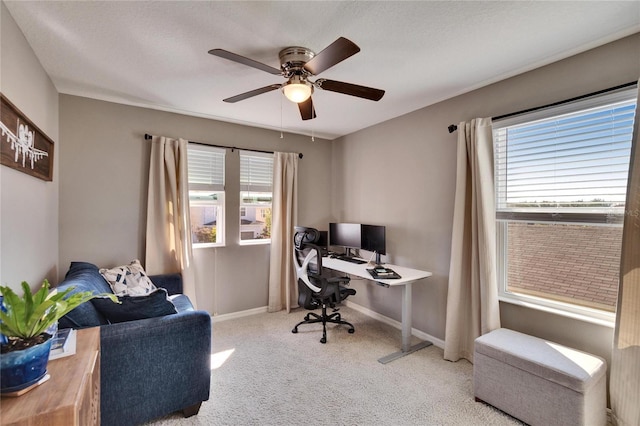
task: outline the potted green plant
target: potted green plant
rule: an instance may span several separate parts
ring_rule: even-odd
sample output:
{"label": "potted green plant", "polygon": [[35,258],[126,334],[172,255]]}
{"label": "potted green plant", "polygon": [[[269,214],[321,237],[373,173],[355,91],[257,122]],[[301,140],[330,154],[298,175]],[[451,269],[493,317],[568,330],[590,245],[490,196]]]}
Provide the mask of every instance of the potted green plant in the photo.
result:
{"label": "potted green plant", "polygon": [[71,287],[62,292],[49,291],[49,282],[45,279],[39,290],[34,295],[27,282],[22,282],[23,296],[19,297],[10,287],[0,286],[2,297],[0,313],[0,332],[4,337],[0,346],[0,352],[2,356],[0,360],[0,391],[4,393],[13,392],[23,389],[36,383],[45,376],[51,343],[52,335],[47,333],[48,329],[55,327],[59,319],[78,306],[96,297],[107,297],[116,303],[120,303],[114,294],[94,294],[90,292],[79,292],[71,294],[75,287]]}

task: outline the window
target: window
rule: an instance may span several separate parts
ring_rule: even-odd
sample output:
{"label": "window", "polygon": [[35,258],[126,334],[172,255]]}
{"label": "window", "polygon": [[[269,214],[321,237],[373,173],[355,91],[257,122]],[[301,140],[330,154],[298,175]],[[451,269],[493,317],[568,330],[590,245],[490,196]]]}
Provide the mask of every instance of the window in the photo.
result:
{"label": "window", "polygon": [[224,190],[225,176],[225,150],[191,143],[188,146],[189,193],[191,230],[193,247],[224,246],[224,205],[225,194]]}
{"label": "window", "polygon": [[636,89],[629,89],[500,121],[494,122],[494,147],[499,290],[501,300],[527,304],[595,321],[612,321],[617,298],[623,218],[625,211],[626,188],[635,110]]}
{"label": "window", "polygon": [[269,243],[271,235],[272,193],[273,165],[273,155],[246,151],[240,151],[240,243]]}

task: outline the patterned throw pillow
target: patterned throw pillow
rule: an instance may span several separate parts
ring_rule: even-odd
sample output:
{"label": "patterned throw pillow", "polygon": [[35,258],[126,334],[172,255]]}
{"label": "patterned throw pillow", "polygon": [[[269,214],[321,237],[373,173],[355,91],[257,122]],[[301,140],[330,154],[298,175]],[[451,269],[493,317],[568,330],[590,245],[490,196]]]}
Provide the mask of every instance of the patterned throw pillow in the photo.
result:
{"label": "patterned throw pillow", "polygon": [[115,295],[120,296],[144,296],[156,291],[156,287],[148,277],[138,259],[134,259],[130,264],[109,269],[102,268],[99,272],[106,279]]}

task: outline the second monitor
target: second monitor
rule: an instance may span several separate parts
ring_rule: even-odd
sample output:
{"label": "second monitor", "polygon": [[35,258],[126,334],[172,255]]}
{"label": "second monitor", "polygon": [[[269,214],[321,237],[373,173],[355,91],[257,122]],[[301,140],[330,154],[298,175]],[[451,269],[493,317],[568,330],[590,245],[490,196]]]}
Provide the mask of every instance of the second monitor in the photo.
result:
{"label": "second monitor", "polygon": [[386,253],[385,226],[371,225],[361,224],[361,248],[368,251],[375,252],[379,255],[385,255]]}

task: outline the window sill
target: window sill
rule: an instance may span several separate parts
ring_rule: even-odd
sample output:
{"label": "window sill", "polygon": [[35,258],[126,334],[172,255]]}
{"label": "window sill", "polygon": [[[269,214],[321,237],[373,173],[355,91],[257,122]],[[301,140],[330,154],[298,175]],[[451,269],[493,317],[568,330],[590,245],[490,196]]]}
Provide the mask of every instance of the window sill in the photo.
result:
{"label": "window sill", "polygon": [[194,249],[209,248],[214,248],[225,247],[225,244],[223,243],[198,243],[196,244],[192,244],[192,248]]}
{"label": "window sill", "polygon": [[551,301],[544,299],[531,296],[525,296],[506,293],[499,294],[499,301],[529,308],[557,315],[610,328],[615,328],[615,313],[612,313],[564,303]]}
{"label": "window sill", "polygon": [[271,243],[271,239],[262,239],[258,240],[241,240],[239,244],[240,246],[259,245],[267,245]]}

